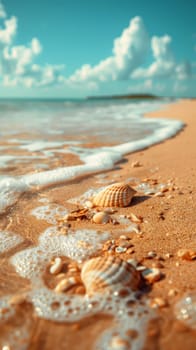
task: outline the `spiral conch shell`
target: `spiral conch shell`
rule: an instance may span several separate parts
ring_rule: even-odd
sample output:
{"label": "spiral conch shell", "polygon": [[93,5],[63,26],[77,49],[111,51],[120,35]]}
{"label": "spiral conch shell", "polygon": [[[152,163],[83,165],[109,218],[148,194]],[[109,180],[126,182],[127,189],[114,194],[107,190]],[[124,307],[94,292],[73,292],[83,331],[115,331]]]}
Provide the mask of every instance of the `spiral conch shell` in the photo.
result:
{"label": "spiral conch shell", "polygon": [[82,269],[81,274],[81,278],[85,286],[87,294],[91,295],[95,293],[105,292],[110,291],[108,292],[119,290],[124,287],[128,287],[134,290],[137,288],[140,280],[140,276],[133,266],[128,263],[117,257],[110,256],[108,257],[99,257],[91,259],[85,262]]}
{"label": "spiral conch shell", "polygon": [[114,184],[109,186],[99,192],[94,196],[93,200],[93,204],[97,206],[104,207],[125,207],[129,205],[131,201],[133,196],[136,192],[135,190],[131,188],[128,184],[122,183],[116,183]]}

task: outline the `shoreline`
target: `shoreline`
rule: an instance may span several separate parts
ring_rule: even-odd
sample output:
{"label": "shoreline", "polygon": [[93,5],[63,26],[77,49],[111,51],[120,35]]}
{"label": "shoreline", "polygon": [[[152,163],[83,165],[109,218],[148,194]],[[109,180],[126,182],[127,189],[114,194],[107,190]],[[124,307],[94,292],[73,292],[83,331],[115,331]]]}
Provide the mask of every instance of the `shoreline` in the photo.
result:
{"label": "shoreline", "polygon": [[[183,260],[177,256],[178,249],[188,249],[195,250],[195,218],[196,206],[195,189],[196,185],[194,163],[195,165],[194,137],[196,129],[196,101],[183,100],[164,106],[161,111],[148,113],[147,117],[165,118],[182,120],[186,125],[177,135],[143,150],[132,153],[123,157],[124,161],[119,163],[115,168],[104,173],[104,177],[98,175],[84,176],[79,179],[71,180],[69,184],[56,185],[52,188],[45,188],[38,192],[27,193],[22,196],[16,207],[9,213],[8,218],[3,218],[1,229],[6,229],[19,234],[31,244],[37,243],[39,235],[50,225],[43,221],[39,221],[28,213],[37,205],[38,199],[49,196],[52,203],[64,206],[69,210],[77,209],[75,205],[66,202],[66,200],[80,195],[91,188],[104,186],[98,180],[121,182],[133,177],[145,182],[162,184],[171,183],[171,188],[160,196],[141,196],[129,207],[117,210],[119,215],[128,215],[132,213],[143,218],[140,228],[141,234],[130,235],[134,249],[130,257],[142,262],[147,267],[159,266],[163,276],[161,280],[153,284],[147,295],[152,300],[158,298],[164,302],[162,306],[156,307],[159,315],[159,328],[151,341],[151,348],[146,345],[145,349],[166,350],[192,350],[194,346],[196,337],[195,332],[176,321],[173,312],[173,306],[186,292],[193,291],[196,284],[195,265],[196,261]],[[29,349],[37,349],[43,338],[45,343],[44,350],[58,349],[65,333],[70,327],[62,324],[58,325],[44,320],[38,320],[34,318],[31,337],[32,341]],[[76,334],[80,334],[81,350],[92,350],[92,344],[89,339],[88,349],[85,345],[85,338],[88,332],[88,327],[78,325],[82,332],[72,330],[72,336],[68,336],[67,341],[71,345]],[[73,229],[80,228],[113,231],[114,227],[110,223],[106,225],[96,225],[86,221],[76,222],[71,223]],[[100,328],[104,328],[104,324],[111,323],[106,319],[102,319],[99,328],[95,318],[92,323],[92,334],[99,334]],[[17,284],[19,294],[25,287],[25,282],[14,275],[13,282]],[[13,290],[12,281],[7,281],[5,276],[3,280],[9,292]],[[146,256],[152,251],[156,252],[156,257],[150,259]],[[48,329],[52,331],[55,339],[51,339]],[[126,260],[126,253],[120,256]],[[4,256],[6,264],[9,257]],[[72,349],[77,349],[76,343]],[[132,165],[138,162],[139,166]],[[61,349],[66,349],[66,345]]]}

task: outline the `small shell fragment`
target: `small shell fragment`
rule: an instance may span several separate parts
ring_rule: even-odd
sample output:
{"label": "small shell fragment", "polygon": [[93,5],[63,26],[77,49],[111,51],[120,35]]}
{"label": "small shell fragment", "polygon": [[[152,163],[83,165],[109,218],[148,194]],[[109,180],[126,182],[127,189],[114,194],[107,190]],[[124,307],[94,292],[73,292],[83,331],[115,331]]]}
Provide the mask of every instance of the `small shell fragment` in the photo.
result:
{"label": "small shell fragment", "polygon": [[140,216],[135,215],[134,213],[130,213],[129,217],[128,215],[129,220],[130,218],[132,222],[137,223],[142,223],[143,222],[143,218]]}
{"label": "small shell fragment", "polygon": [[105,290],[103,291],[115,291],[118,287],[121,288],[126,286],[136,290],[140,281],[140,274],[136,271],[134,267],[129,264],[121,259],[113,256],[107,257],[99,257],[91,259],[85,262],[82,268],[81,274],[81,278],[85,286],[88,295]]}
{"label": "small shell fragment", "polygon": [[50,270],[49,270],[51,274],[55,274],[54,275],[59,273],[61,270],[63,266],[63,262],[61,258],[60,257],[56,257],[54,261],[54,263],[55,264],[51,265]]}
{"label": "small shell fragment", "polygon": [[138,264],[138,261],[135,259],[128,259],[127,262],[133,266],[135,268],[137,268]]}
{"label": "small shell fragment", "polygon": [[128,184],[122,183],[117,183],[107,187],[94,196],[93,200],[93,204],[97,206],[104,207],[125,207],[129,205],[136,191],[129,186]]}
{"label": "small shell fragment", "polygon": [[78,284],[77,283],[77,281],[75,277],[69,277],[71,278],[66,278],[60,281],[55,288],[55,292],[57,293],[61,293],[64,292],[74,285]]}
{"label": "small shell fragment", "polygon": [[179,293],[178,289],[172,288],[174,289],[170,289],[168,293],[169,298],[170,297],[174,297]]}
{"label": "small shell fragment", "polygon": [[138,161],[133,161],[131,164],[131,165],[134,169],[136,167],[140,167],[143,165]]}
{"label": "small shell fragment", "polygon": [[127,248],[125,247],[119,246],[115,248],[115,252],[118,253],[123,253],[127,251]]}
{"label": "small shell fragment", "polygon": [[152,259],[156,257],[157,255],[155,251],[149,251],[147,254],[146,258],[148,259]]}
{"label": "small shell fragment", "polygon": [[150,306],[153,308],[162,308],[168,306],[168,304],[166,300],[160,297],[157,297],[153,299],[150,301]]}
{"label": "small shell fragment", "polygon": [[196,259],[196,251],[192,250],[184,249],[180,249],[179,251],[178,249],[177,256],[184,260],[188,260],[190,261]]}
{"label": "small shell fragment", "polygon": [[94,205],[93,205],[92,201],[88,200],[85,202],[85,207],[89,208],[89,209],[93,208]]}
{"label": "small shell fragment", "polygon": [[14,295],[10,298],[9,303],[9,304],[14,306],[15,305],[19,305],[23,303],[27,300],[27,298],[26,294],[23,293],[21,294]]}
{"label": "small shell fragment", "polygon": [[108,214],[104,212],[99,212],[95,214],[94,215],[92,219],[94,223],[99,224],[104,224],[108,223],[110,218]]}
{"label": "small shell fragment", "polygon": [[126,350],[130,349],[130,344],[126,339],[120,338],[122,337],[115,335],[117,336],[113,336],[111,340],[109,345],[110,347],[110,349],[119,350]]}
{"label": "small shell fragment", "polygon": [[146,270],[142,271],[142,275],[145,280],[150,283],[154,283],[160,280],[162,276],[162,275],[161,271],[157,268],[150,268],[148,269],[144,269]]}

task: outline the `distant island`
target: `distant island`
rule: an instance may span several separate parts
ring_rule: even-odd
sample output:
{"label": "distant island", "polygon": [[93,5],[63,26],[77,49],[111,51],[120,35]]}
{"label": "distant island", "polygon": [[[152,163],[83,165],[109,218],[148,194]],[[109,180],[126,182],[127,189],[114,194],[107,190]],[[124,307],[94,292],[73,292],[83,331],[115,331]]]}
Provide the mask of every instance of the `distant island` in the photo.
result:
{"label": "distant island", "polygon": [[87,96],[86,99],[160,99],[161,97],[151,94],[131,94],[127,95],[111,95],[95,96]]}

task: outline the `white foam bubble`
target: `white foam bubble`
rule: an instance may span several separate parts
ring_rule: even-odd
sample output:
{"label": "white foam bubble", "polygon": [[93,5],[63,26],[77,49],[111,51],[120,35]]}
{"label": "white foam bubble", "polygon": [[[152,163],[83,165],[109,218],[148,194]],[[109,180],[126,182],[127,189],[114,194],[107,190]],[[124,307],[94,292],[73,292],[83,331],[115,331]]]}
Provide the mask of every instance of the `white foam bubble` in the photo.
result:
{"label": "white foam bubble", "polygon": [[191,328],[196,330],[196,293],[194,292],[192,292],[187,294],[176,303],[174,309],[176,317],[179,320]]}
{"label": "white foam bubble", "polygon": [[7,321],[10,318],[15,314],[15,309],[12,307],[11,306],[9,300],[10,300],[10,296],[4,296],[0,298],[0,323]]}
{"label": "white foam bubble", "polygon": [[53,257],[60,256],[66,256],[78,262],[82,261],[93,255],[95,252],[101,248],[101,243],[107,239],[108,239],[109,235],[107,232],[101,234],[97,234],[96,230],[78,230],[74,232],[70,230],[70,232],[66,235],[60,234],[57,227],[54,226],[49,228],[40,236],[39,241],[39,245],[35,247],[26,249],[19,252],[13,256],[10,261],[15,268],[18,274],[26,278],[33,280],[33,283],[41,285],[43,284],[40,274],[44,271],[46,267],[50,262]]}
{"label": "white foam bubble", "polygon": [[57,218],[62,218],[67,214],[67,210],[64,207],[56,205],[57,204],[48,204],[48,205],[37,207],[31,211],[31,215],[35,216],[38,219],[47,221],[49,223],[56,224],[57,222]]}
{"label": "white foam bubble", "polygon": [[[11,326],[11,330],[8,334],[7,332],[2,334],[1,332],[0,337],[0,345],[2,350],[12,350],[10,349],[19,350],[25,350],[29,347],[29,343],[32,326],[32,321],[26,317],[25,321],[24,319],[14,323],[15,324]],[[14,315],[16,313],[15,312],[9,315],[10,317]],[[12,306],[11,310],[14,311],[14,309]]]}
{"label": "white foam bubble", "polygon": [[[72,322],[80,320],[85,317],[98,313],[102,309],[103,301],[101,303],[99,298],[94,297],[94,298],[89,299],[89,297],[84,297],[76,295],[68,296],[64,294],[56,293],[52,290],[43,287],[43,288],[38,289],[31,292],[31,299],[33,304],[35,308],[35,311],[39,317],[50,320],[60,322]],[[88,306],[93,304],[95,306],[93,310]],[[56,305],[55,309],[54,309],[53,305]]]}
{"label": "white foam bubble", "polygon": [[44,158],[40,156],[32,156],[14,155],[0,155],[0,168],[5,168],[9,166],[9,165],[13,166],[13,164],[22,163],[26,163],[30,161],[30,160]]}
{"label": "white foam bubble", "polygon": [[64,142],[56,141],[43,141],[39,140],[38,142],[37,140],[26,144],[19,146],[19,148],[24,149],[30,152],[32,152],[44,150],[48,148],[60,147],[64,145]]}
{"label": "white foam bubble", "polygon": [[0,253],[2,253],[6,252],[15,247],[19,244],[23,242],[25,240],[19,235],[11,232],[5,231],[0,231]]}
{"label": "white foam bubble", "polygon": [[[115,320],[113,328],[107,331],[101,336],[96,345],[98,349],[115,349],[114,345],[118,342],[117,335],[120,340],[124,339],[128,349],[131,347],[136,350],[141,349],[145,340],[145,330],[149,320],[153,316],[144,302],[142,306],[130,286],[122,298],[120,295],[121,284],[117,284],[113,292],[106,288],[103,292],[96,292],[92,295],[80,295],[74,294],[70,295],[63,293],[58,293],[53,289],[49,289],[45,284],[43,278],[43,274],[54,257],[60,256],[64,256],[76,261],[80,264],[94,255],[101,247],[103,241],[107,240],[110,236],[107,232],[103,233],[99,233],[94,230],[69,230],[68,234],[64,235],[59,232],[57,227],[53,226],[44,231],[39,238],[38,245],[32,248],[25,249],[11,257],[10,261],[19,275],[31,281],[31,290],[28,294],[28,300],[32,302],[36,314],[42,318],[58,322],[72,322],[81,320],[85,317],[94,315],[101,313],[111,315]],[[128,333],[129,330],[136,332],[138,336],[131,339]]]}

